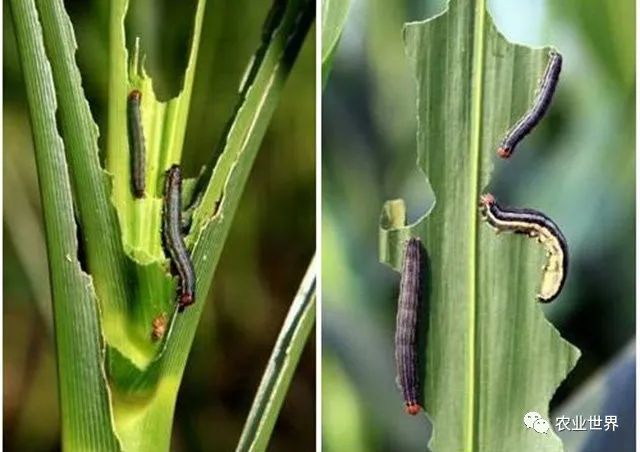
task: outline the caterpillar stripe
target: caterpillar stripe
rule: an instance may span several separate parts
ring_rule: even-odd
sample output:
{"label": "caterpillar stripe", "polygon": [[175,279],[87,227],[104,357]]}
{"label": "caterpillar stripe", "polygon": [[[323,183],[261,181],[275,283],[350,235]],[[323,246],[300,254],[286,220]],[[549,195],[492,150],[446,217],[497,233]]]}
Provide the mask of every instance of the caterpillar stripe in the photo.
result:
{"label": "caterpillar stripe", "polygon": [[131,162],[132,184],[134,196],[137,198],[143,197],[145,192],[145,143],[140,109],[142,93],[138,90],[132,90],[128,97],[127,107],[128,125],[131,154]]}
{"label": "caterpillar stripe", "polygon": [[408,414],[415,415],[420,411],[421,407],[418,402],[419,384],[417,372],[417,353],[416,349],[417,341],[418,310],[420,302],[421,280],[421,241],[417,238],[410,238],[407,243],[403,260],[396,322],[395,345],[395,354],[397,369],[397,380],[403,395],[405,403],[405,409]]}
{"label": "caterpillar stripe", "polygon": [[195,302],[195,276],[191,259],[184,243],[181,231],[181,195],[182,183],[181,170],[178,165],[173,165],[166,173],[165,182],[163,224],[163,231],[164,245],[170,256],[171,261],[178,274],[179,284],[178,302],[179,306],[178,311],[182,312],[185,308]]}
{"label": "caterpillar stripe", "polygon": [[493,195],[487,193],[480,197],[480,209],[485,220],[498,231],[505,230],[529,235],[531,237],[536,237],[545,248],[547,253],[547,261],[543,269],[542,281],[540,290],[537,296],[540,302],[549,302],[556,298],[564,286],[568,270],[569,258],[567,242],[559,227],[546,215],[538,211],[531,209],[502,208],[498,204]]}
{"label": "caterpillar stripe", "polygon": [[535,126],[539,123],[546,113],[550,105],[558,83],[562,65],[562,57],[556,50],[549,53],[550,58],[540,83],[537,95],[532,106],[525,114],[507,133],[500,145],[497,152],[499,156],[506,159],[510,157],[521,140],[532,131]]}

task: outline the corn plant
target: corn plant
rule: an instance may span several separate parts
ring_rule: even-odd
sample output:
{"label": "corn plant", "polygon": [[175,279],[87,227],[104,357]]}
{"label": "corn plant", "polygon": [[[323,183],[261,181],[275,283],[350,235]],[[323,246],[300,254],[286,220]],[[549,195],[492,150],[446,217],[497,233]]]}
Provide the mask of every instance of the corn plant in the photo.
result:
{"label": "corn plant", "polygon": [[[28,100],[45,227],[52,294],[61,418],[62,446],[64,450],[168,450],[177,393],[206,296],[248,175],[281,91],[315,16],[315,3],[311,0],[275,1],[263,27],[260,43],[242,81],[238,103],[216,153],[197,179],[184,181],[183,197],[186,242],[195,271],[195,292],[200,301],[179,313],[176,302],[177,279],[173,276],[162,242],[163,189],[165,170],[181,160],[206,0],[198,0],[182,92],[165,103],[156,98],[150,77],[145,73],[141,48],[126,49],[124,24],[128,0],[109,1],[108,122],[104,169],[99,158],[98,131],[83,91],[81,75],[75,61],[76,43],[72,25],[61,0],[10,0],[11,11]],[[315,310],[315,266],[312,261],[278,339],[238,450],[264,450],[303,346],[313,325]],[[145,134],[145,196],[136,199],[131,191],[131,153],[127,123],[127,95],[135,89],[141,93],[141,128]]]}

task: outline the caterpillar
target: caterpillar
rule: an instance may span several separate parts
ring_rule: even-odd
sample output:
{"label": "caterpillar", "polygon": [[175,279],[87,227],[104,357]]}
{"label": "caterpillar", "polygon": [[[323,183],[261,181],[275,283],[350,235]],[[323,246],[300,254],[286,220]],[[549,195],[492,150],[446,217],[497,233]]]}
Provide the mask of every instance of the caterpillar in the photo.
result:
{"label": "caterpillar", "polygon": [[507,133],[503,139],[496,154],[505,159],[511,156],[519,142],[532,131],[535,126],[539,123],[546,113],[550,105],[558,83],[562,65],[562,56],[556,51],[552,50],[549,54],[550,57],[544,73],[539,85],[538,92],[533,104],[530,108]]}
{"label": "caterpillar", "polygon": [[132,90],[128,97],[127,107],[128,125],[131,153],[132,181],[133,193],[136,198],[143,198],[145,191],[145,142],[141,119],[141,113],[140,109],[142,93],[138,90]]}
{"label": "caterpillar", "polygon": [[405,403],[405,410],[408,414],[415,415],[420,411],[421,407],[418,402],[419,384],[417,372],[417,354],[416,350],[417,338],[418,309],[420,304],[421,286],[421,243],[419,238],[410,238],[406,245],[402,266],[396,323],[395,342],[395,354],[397,370],[397,381],[403,395]]}
{"label": "caterpillar", "polygon": [[558,296],[564,285],[568,272],[569,258],[567,242],[559,227],[547,215],[532,209],[501,208],[492,194],[488,193],[480,196],[480,207],[482,215],[487,222],[499,232],[505,230],[525,234],[531,237],[535,237],[545,247],[547,254],[547,261],[543,269],[542,283],[537,297],[540,302],[551,302]]}
{"label": "caterpillar", "polygon": [[192,263],[184,242],[181,231],[181,201],[182,179],[180,166],[173,164],[166,173],[165,182],[163,220],[163,231],[164,247],[168,252],[172,263],[178,274],[179,282],[178,311],[182,312],[185,308],[195,302],[195,275]]}

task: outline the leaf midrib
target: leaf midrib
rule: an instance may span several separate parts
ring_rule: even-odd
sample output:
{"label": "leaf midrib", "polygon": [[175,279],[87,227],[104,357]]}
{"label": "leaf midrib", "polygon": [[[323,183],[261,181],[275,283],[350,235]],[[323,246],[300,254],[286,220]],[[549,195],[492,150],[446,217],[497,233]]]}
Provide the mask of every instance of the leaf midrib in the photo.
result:
{"label": "leaf midrib", "polygon": [[469,243],[471,260],[468,274],[469,294],[468,338],[470,354],[469,353],[466,410],[467,414],[467,435],[465,435],[465,451],[474,451],[475,435],[474,423],[476,410],[475,384],[476,374],[475,364],[476,360],[476,298],[477,258],[478,254],[477,241],[478,231],[477,210],[475,200],[479,195],[479,176],[481,132],[481,115],[483,92],[483,74],[485,22],[485,13],[486,9],[485,0],[478,0],[475,4],[474,21],[473,48],[471,108],[471,141],[470,139],[472,169],[470,173],[473,179],[471,185],[473,189],[472,198],[469,204],[470,214],[470,223]]}

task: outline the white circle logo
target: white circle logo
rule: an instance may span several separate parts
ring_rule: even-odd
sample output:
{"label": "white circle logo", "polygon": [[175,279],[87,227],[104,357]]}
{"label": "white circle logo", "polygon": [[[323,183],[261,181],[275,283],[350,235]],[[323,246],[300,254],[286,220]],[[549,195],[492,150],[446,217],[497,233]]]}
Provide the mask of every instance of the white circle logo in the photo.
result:
{"label": "white circle logo", "polygon": [[550,427],[549,423],[546,419],[540,418],[535,421],[533,425],[533,429],[537,432],[540,433],[544,433],[546,434]]}
{"label": "white circle logo", "polygon": [[533,428],[534,424],[536,420],[541,419],[542,416],[538,413],[534,411],[525,414],[524,419],[524,423],[527,428]]}

